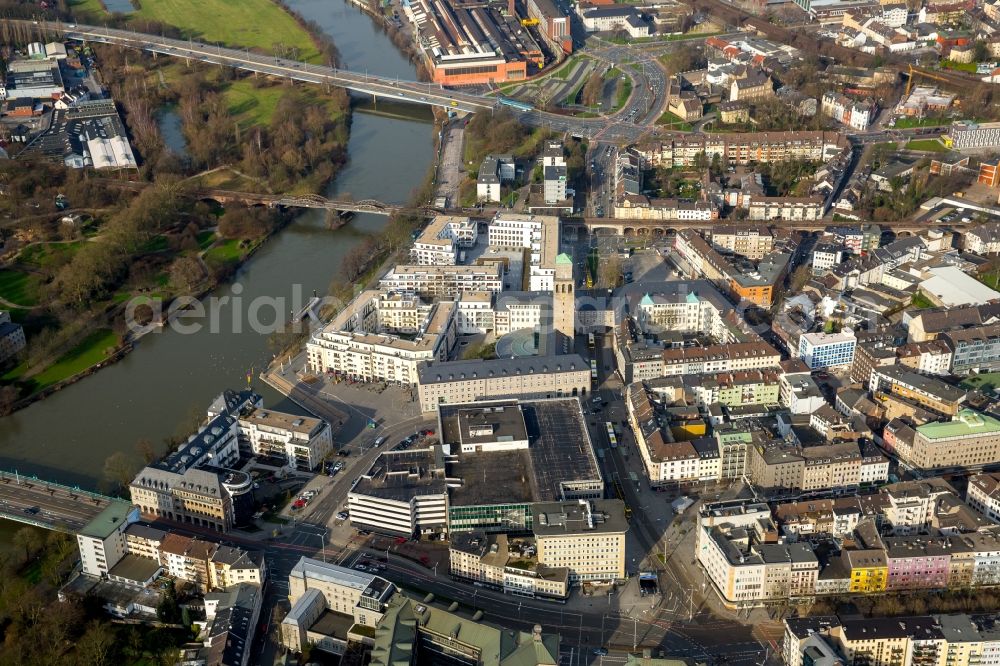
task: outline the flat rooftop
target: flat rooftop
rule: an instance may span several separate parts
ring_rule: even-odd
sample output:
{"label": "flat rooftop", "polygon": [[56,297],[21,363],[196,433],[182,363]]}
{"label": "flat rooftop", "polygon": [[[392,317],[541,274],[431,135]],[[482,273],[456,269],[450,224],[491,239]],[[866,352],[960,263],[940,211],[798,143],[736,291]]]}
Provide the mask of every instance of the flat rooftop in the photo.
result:
{"label": "flat rooftop", "polygon": [[396,451],[384,451],[378,456],[367,471],[358,478],[351,492],[396,501],[407,501],[414,496],[440,494],[447,492],[445,476],[445,466],[440,447],[436,446],[431,448]]}
{"label": "flat rooftop", "polygon": [[625,533],[628,529],[628,523],[625,517],[624,504],[621,500],[581,500],[573,502],[552,502],[535,504],[532,508],[533,520],[533,531],[537,537],[554,536],[566,534],[607,533]]}
{"label": "flat rooftop", "polygon": [[[458,463],[451,463],[454,471],[450,476],[459,476],[467,482],[455,495],[455,503],[486,503],[488,498],[495,497],[502,503],[518,485],[530,492],[515,492],[527,501],[544,502],[560,501],[564,496],[565,484],[584,482],[603,483],[579,401],[573,398],[532,401],[510,400],[471,404],[443,405],[439,407],[440,438],[443,445],[453,447],[452,454],[458,456]],[[460,454],[460,415],[470,416],[473,410],[495,409],[502,406],[504,418],[518,413],[523,420],[523,426],[518,426],[516,432],[522,427],[528,441],[528,450],[487,453]],[[507,489],[499,479],[506,479],[513,483],[513,488]],[[501,462],[511,465],[510,469],[502,469]],[[473,491],[472,484],[485,486]],[[518,407],[519,411],[506,411],[511,407]]]}

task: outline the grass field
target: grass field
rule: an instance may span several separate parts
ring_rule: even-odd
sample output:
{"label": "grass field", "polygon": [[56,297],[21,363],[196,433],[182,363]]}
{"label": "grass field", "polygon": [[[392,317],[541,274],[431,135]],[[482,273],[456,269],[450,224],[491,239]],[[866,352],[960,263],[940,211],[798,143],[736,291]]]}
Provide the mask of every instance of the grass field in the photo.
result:
{"label": "grass field", "polygon": [[14,304],[30,307],[38,304],[40,297],[40,280],[36,275],[12,269],[1,269],[0,274],[0,297]]}
{"label": "grass field", "polygon": [[278,85],[256,89],[248,79],[233,82],[224,93],[230,114],[238,117],[240,122],[243,127],[257,125],[270,125],[272,119],[278,103],[285,91],[285,87]]}
{"label": "grass field", "polygon": [[947,69],[962,71],[974,74],[977,72],[977,63],[962,63],[949,60],[942,60],[940,64]]}
{"label": "grass field", "polygon": [[96,17],[107,16],[107,12],[99,0],[73,0],[70,4],[70,11],[86,13]]}
{"label": "grass field", "polygon": [[920,127],[947,125],[951,122],[940,118],[897,118],[894,125],[895,129],[902,129]]}
{"label": "grass field", "polygon": [[82,240],[69,243],[41,243],[32,245],[22,250],[18,256],[17,260],[22,263],[32,264],[44,268],[62,261],[66,261],[84,245]]}
{"label": "grass field", "polygon": [[253,48],[269,54],[274,52],[276,44],[283,49],[297,48],[299,52],[290,54],[297,59],[313,62],[321,62],[320,54],[307,32],[287,12],[270,0],[145,0],[135,15],[175,26],[191,37],[206,42],[220,42],[226,46]]}
{"label": "grass field", "polygon": [[971,375],[961,382],[960,387],[968,389],[978,389],[987,393],[996,388],[1000,387],[1000,373],[983,373],[975,375]]}
{"label": "grass field", "polygon": [[923,139],[921,140],[911,140],[904,146],[908,150],[922,151],[929,152],[944,152],[948,149],[937,139]]}
{"label": "grass field", "polygon": [[244,249],[240,247],[240,239],[228,239],[220,242],[208,249],[205,253],[204,257],[205,261],[212,265],[219,266],[238,261],[241,259],[244,253]]}
{"label": "grass field", "polygon": [[627,78],[623,81],[619,81],[616,91],[615,111],[616,110],[620,109],[626,105],[632,93],[632,80]]}
{"label": "grass field", "polygon": [[37,391],[69,378],[108,358],[108,350],[116,347],[118,343],[118,336],[111,329],[99,329],[86,337],[81,343],[58,359],[54,364],[28,379],[33,383],[32,390]]}
{"label": "grass field", "polygon": [[670,130],[683,131],[692,131],[692,125],[667,110],[657,119],[656,124],[659,125],[670,125]]}
{"label": "grass field", "polygon": [[923,309],[928,308],[934,307],[934,305],[924,294],[920,293],[915,293],[912,298],[912,303],[915,307]]}

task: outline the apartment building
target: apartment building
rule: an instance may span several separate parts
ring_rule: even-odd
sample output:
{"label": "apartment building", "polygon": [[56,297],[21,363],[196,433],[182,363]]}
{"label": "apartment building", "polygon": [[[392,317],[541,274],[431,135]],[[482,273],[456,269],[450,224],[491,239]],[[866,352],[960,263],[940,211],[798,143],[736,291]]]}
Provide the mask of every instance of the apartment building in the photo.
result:
{"label": "apartment building", "polygon": [[623,502],[619,500],[579,500],[575,502],[549,502],[533,504],[531,508],[538,560],[550,566],[568,569],[568,579],[572,585],[588,581],[615,581],[625,578],[625,535],[628,529]]}
{"label": "apartment building", "polygon": [[503,278],[500,264],[488,263],[483,265],[394,265],[379,281],[379,290],[394,292],[412,292],[428,298],[454,298],[465,292],[499,292],[503,290]]}
{"label": "apartment building", "polygon": [[975,474],[969,478],[966,498],[967,504],[994,523],[1000,523],[1000,474],[994,473]]}
{"label": "apartment building", "polygon": [[533,399],[587,395],[591,385],[590,364],[577,354],[559,356],[443,362],[439,363],[429,362],[421,365],[418,370],[418,397],[422,412],[435,412],[439,404],[473,402],[486,399],[507,398]]}
{"label": "apartment building", "polygon": [[763,307],[768,307],[772,304],[777,290],[783,282],[792,256],[786,253],[770,253],[755,265],[745,266],[743,262],[735,263],[723,256],[707,243],[697,231],[686,229],[676,234],[675,247],[679,254],[702,276],[725,290],[736,300],[748,300]]}
{"label": "apartment building", "polygon": [[745,257],[754,261],[759,261],[772,251],[774,246],[774,238],[769,228],[765,226],[749,226],[725,225],[712,228],[710,238],[711,244],[716,250]]}
{"label": "apartment building", "polygon": [[814,490],[860,486],[862,477],[863,457],[856,442],[851,442],[817,445],[805,447],[781,440],[758,441],[748,448],[747,467],[747,476],[756,485],[763,488]]}
{"label": "apartment building", "polygon": [[634,382],[626,388],[626,404],[630,425],[645,466],[650,483],[655,486],[692,483],[704,480],[717,480],[721,473],[717,442],[710,439],[704,442],[708,450],[703,450],[690,441],[675,441],[670,429],[670,418],[663,406],[663,400],[657,397],[649,387],[641,382]]}
{"label": "apartment building", "polygon": [[898,362],[898,357],[895,349],[887,347],[885,343],[878,341],[876,342],[868,342],[856,345],[850,373],[851,380],[866,386],[870,383],[872,373],[875,369],[893,365]]}
{"label": "apartment building", "polygon": [[[478,223],[467,217],[453,216],[435,216],[414,241],[409,255],[413,264],[425,266],[430,265],[446,266],[456,264],[459,248],[475,247],[478,236]],[[514,165],[511,161],[511,172]]]}
{"label": "apartment building", "polygon": [[941,337],[943,333],[960,329],[977,328],[995,323],[1000,315],[1000,305],[988,303],[984,305],[974,305],[945,308],[935,308],[919,311],[903,318],[908,330],[908,339],[912,342],[919,342],[931,340]]}
{"label": "apartment building", "polygon": [[821,112],[839,122],[851,127],[862,131],[866,130],[877,113],[877,106],[874,111],[870,102],[857,101],[835,91],[827,91],[821,99]]}
{"label": "apartment building", "polygon": [[845,329],[839,333],[807,333],[800,336],[798,351],[799,356],[811,370],[850,365],[853,360],[857,339],[851,329]]}
{"label": "apartment building", "polygon": [[788,666],[804,666],[808,664],[870,664],[874,666],[924,666],[928,664],[945,663],[956,666],[971,666],[982,663],[994,663],[1000,648],[994,614],[974,615],[947,615],[843,619],[833,616],[786,618],[783,651]]}
{"label": "apartment building", "polygon": [[943,415],[952,416],[957,414],[966,398],[966,391],[929,376],[919,374],[902,365],[890,365],[874,368],[871,373],[868,387],[878,401],[880,394],[891,394],[899,396],[915,404]]}
{"label": "apartment building", "polygon": [[333,439],[331,426],[321,419],[294,415],[267,409],[254,409],[239,417],[239,428],[241,434],[249,443],[254,455],[274,457],[284,461],[291,467],[304,470],[314,470],[333,449]]}
{"label": "apartment building", "polygon": [[666,349],[661,352],[661,365],[658,373],[652,376],[667,376],[746,371],[778,367],[780,360],[780,353],[768,344],[761,341],[676,349]]}
{"label": "apartment building", "polygon": [[913,428],[898,419],[888,422],[883,435],[886,448],[897,455],[906,463],[920,469],[962,468],[975,469],[1000,461],[1000,422],[992,416],[970,409],[962,409],[951,420],[927,423]]}
{"label": "apartment building", "polygon": [[794,160],[826,161],[842,151],[847,145],[846,137],[840,133],[828,132],[796,131],[791,132],[739,133],[684,135],[674,135],[658,143],[649,143],[635,147],[643,162],[652,167],[661,166],[684,167],[693,165],[698,155],[703,154],[710,159],[717,153],[725,163],[744,166],[754,162],[776,162]]}
{"label": "apartment building", "polygon": [[81,569],[83,573],[91,576],[106,577],[112,569],[128,552],[125,534],[129,526],[139,519],[138,511],[131,503],[113,498],[103,510],[76,534],[81,561]]}
{"label": "apartment building", "polygon": [[550,567],[536,557],[537,548],[531,538],[510,538],[505,534],[489,534],[479,531],[471,531],[452,535],[449,545],[449,565],[451,575],[475,583],[479,583],[521,596],[566,599],[569,594],[569,569],[565,567]]}
{"label": "apartment building", "polygon": [[756,606],[767,600],[814,595],[819,568],[819,562],[811,548],[805,543],[777,543],[776,530],[766,505],[745,505],[725,506],[707,507],[699,516],[697,553],[699,562],[723,603],[730,608],[746,608]]}
{"label": "apartment building", "polygon": [[826,200],[822,197],[775,197],[753,196],[748,206],[748,219],[753,220],[818,220],[822,218],[825,212]]}
{"label": "apartment building", "polygon": [[[978,254],[983,255],[1000,253],[1000,223],[994,222],[987,222],[967,231],[964,237],[965,250]],[[994,172],[987,178],[991,181],[997,180],[995,173],[1000,170],[1000,165],[992,165]]]}
{"label": "apartment building", "polygon": [[[411,387],[418,382],[418,367],[421,362],[447,359],[449,351],[454,345],[457,335],[457,308],[454,302],[444,301],[424,307],[417,301],[403,313],[401,308],[389,307],[381,292],[370,290],[359,295],[327,325],[315,333],[306,346],[308,367],[314,372],[325,372],[362,381],[390,381]],[[409,321],[420,324],[415,327]]]}
{"label": "apartment building", "polygon": [[780,375],[780,403],[789,409],[792,414],[811,414],[827,403],[822,392],[809,372],[786,372]]}
{"label": "apartment building", "polygon": [[911,368],[917,372],[927,375],[949,375],[953,362],[953,352],[944,339],[939,339],[923,342],[907,343],[895,349],[899,364]]}
{"label": "apartment building", "polygon": [[955,330],[948,330],[941,333],[940,338],[952,349],[952,359],[951,372],[955,374],[967,374],[973,371],[982,372],[1000,369],[1000,323]]}

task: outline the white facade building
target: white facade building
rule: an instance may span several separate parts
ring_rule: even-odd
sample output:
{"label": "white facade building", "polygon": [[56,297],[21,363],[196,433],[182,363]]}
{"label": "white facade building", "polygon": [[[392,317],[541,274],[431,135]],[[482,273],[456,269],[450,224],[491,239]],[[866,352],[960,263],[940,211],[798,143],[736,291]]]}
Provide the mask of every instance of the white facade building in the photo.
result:
{"label": "white facade building", "polygon": [[128,551],[125,535],[125,531],[128,525],[138,520],[138,510],[127,501],[112,499],[108,506],[76,535],[81,559],[81,568],[84,574],[101,577],[106,577],[111,568],[121,560]]}

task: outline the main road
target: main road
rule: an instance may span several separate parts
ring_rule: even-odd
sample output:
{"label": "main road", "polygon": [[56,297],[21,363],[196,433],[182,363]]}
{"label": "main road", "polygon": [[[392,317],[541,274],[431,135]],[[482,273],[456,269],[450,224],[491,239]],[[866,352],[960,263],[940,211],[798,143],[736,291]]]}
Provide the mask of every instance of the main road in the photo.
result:
{"label": "main road", "polygon": [[[71,40],[112,44],[170,56],[211,63],[272,76],[321,85],[336,86],[373,96],[470,112],[498,109],[499,103],[496,98],[442,87],[432,83],[400,80],[282,58],[190,40],[182,40],[115,28],[69,23],[5,19],[8,24],[39,31],[42,37],[54,33]],[[534,109],[529,111],[510,109],[523,123],[589,138],[600,136],[603,141],[618,143],[632,143],[653,130],[649,125],[621,122],[624,118],[635,119],[630,114],[638,102],[632,101],[614,116],[599,118],[578,118]],[[643,83],[645,77],[633,77]]]}

